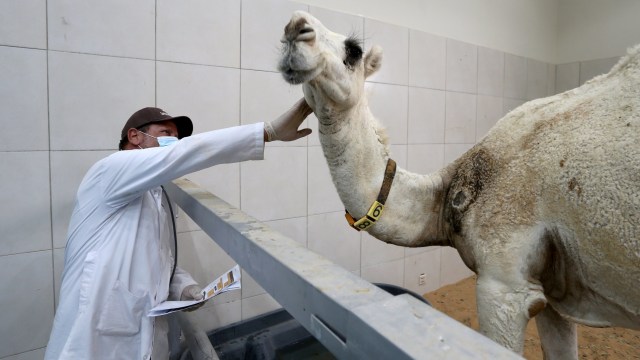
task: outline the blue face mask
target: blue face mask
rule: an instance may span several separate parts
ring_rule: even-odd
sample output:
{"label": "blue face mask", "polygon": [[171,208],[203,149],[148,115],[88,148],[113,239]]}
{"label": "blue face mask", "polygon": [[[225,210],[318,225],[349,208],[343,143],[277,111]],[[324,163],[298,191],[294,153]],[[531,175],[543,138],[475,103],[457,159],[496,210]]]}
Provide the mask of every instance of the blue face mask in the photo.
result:
{"label": "blue face mask", "polygon": [[148,134],[144,132],[140,131],[142,133],[147,136],[155,138],[157,140],[160,147],[168,146],[173,144],[179,141],[180,140],[176,137],[172,136],[158,136],[158,137]]}
{"label": "blue face mask", "polygon": [[180,140],[176,137],[172,136],[159,136],[161,137],[157,137],[158,142],[160,147],[168,146],[174,144]]}

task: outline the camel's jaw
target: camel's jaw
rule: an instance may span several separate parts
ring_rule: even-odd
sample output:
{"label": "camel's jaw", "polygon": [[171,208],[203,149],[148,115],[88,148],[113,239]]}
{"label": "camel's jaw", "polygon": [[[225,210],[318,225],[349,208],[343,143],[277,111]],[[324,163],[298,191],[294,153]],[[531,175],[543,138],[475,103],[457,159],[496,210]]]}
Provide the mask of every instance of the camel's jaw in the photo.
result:
{"label": "camel's jaw", "polygon": [[284,79],[289,83],[293,85],[296,85],[308,82],[317,76],[317,72],[316,69],[308,70],[295,70],[290,67],[279,67],[279,71],[280,71]]}

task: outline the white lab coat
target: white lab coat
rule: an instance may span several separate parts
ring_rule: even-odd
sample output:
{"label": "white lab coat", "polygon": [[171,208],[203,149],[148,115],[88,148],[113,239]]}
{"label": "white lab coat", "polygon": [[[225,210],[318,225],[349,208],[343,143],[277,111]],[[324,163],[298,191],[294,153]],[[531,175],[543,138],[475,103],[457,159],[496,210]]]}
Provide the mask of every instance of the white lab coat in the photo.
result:
{"label": "white lab coat", "polygon": [[195,283],[189,274],[177,268],[170,288],[169,280],[173,265],[173,235],[160,185],[187,174],[218,164],[262,159],[264,153],[263,122],[194,135],[183,139],[171,146],[137,150],[119,151],[99,161],[89,170],[78,189],[75,207],[70,221],[59,302],[52,330],[44,359],[164,359],[168,358],[167,323],[163,317],[154,318],[145,316],[148,310],[170,297],[176,300],[185,286]]}

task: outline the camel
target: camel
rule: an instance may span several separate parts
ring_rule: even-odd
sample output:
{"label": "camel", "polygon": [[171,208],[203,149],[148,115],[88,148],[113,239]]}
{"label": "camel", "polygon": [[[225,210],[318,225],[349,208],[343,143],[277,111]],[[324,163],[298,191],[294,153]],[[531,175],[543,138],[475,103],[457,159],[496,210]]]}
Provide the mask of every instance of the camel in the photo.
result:
{"label": "camel", "polygon": [[545,358],[577,358],[576,323],[599,327],[613,326],[640,329],[640,46],[633,48],[608,74],[597,77],[578,88],[553,96],[528,102],[505,115],[482,140],[455,161],[434,173],[423,175],[396,168],[390,158],[385,131],[370,111],[364,91],[364,80],[381,67],[382,49],[374,45],[365,53],[358,39],[331,32],[309,13],[295,12],[284,30],[282,52],[277,68],[289,84],[301,84],[305,98],[318,118],[320,141],[333,181],[352,227],[366,231],[384,242],[407,247],[442,245],[457,249],[465,265],[478,275],[476,287],[480,332],[496,342],[518,353],[522,353],[525,328],[529,320],[535,317]]}

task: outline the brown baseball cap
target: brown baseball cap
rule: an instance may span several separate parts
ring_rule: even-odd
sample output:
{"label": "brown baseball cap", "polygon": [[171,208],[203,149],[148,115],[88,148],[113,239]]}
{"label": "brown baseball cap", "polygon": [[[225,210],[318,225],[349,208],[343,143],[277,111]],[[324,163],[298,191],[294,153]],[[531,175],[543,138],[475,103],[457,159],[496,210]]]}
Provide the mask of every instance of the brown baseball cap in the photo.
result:
{"label": "brown baseball cap", "polygon": [[134,112],[124,126],[121,132],[121,141],[127,138],[128,129],[134,128],[138,129],[139,128],[152,123],[164,121],[171,121],[176,125],[178,132],[178,138],[188,137],[192,134],[193,126],[191,119],[186,116],[182,116],[172,117],[163,110],[155,107],[147,107]]}

